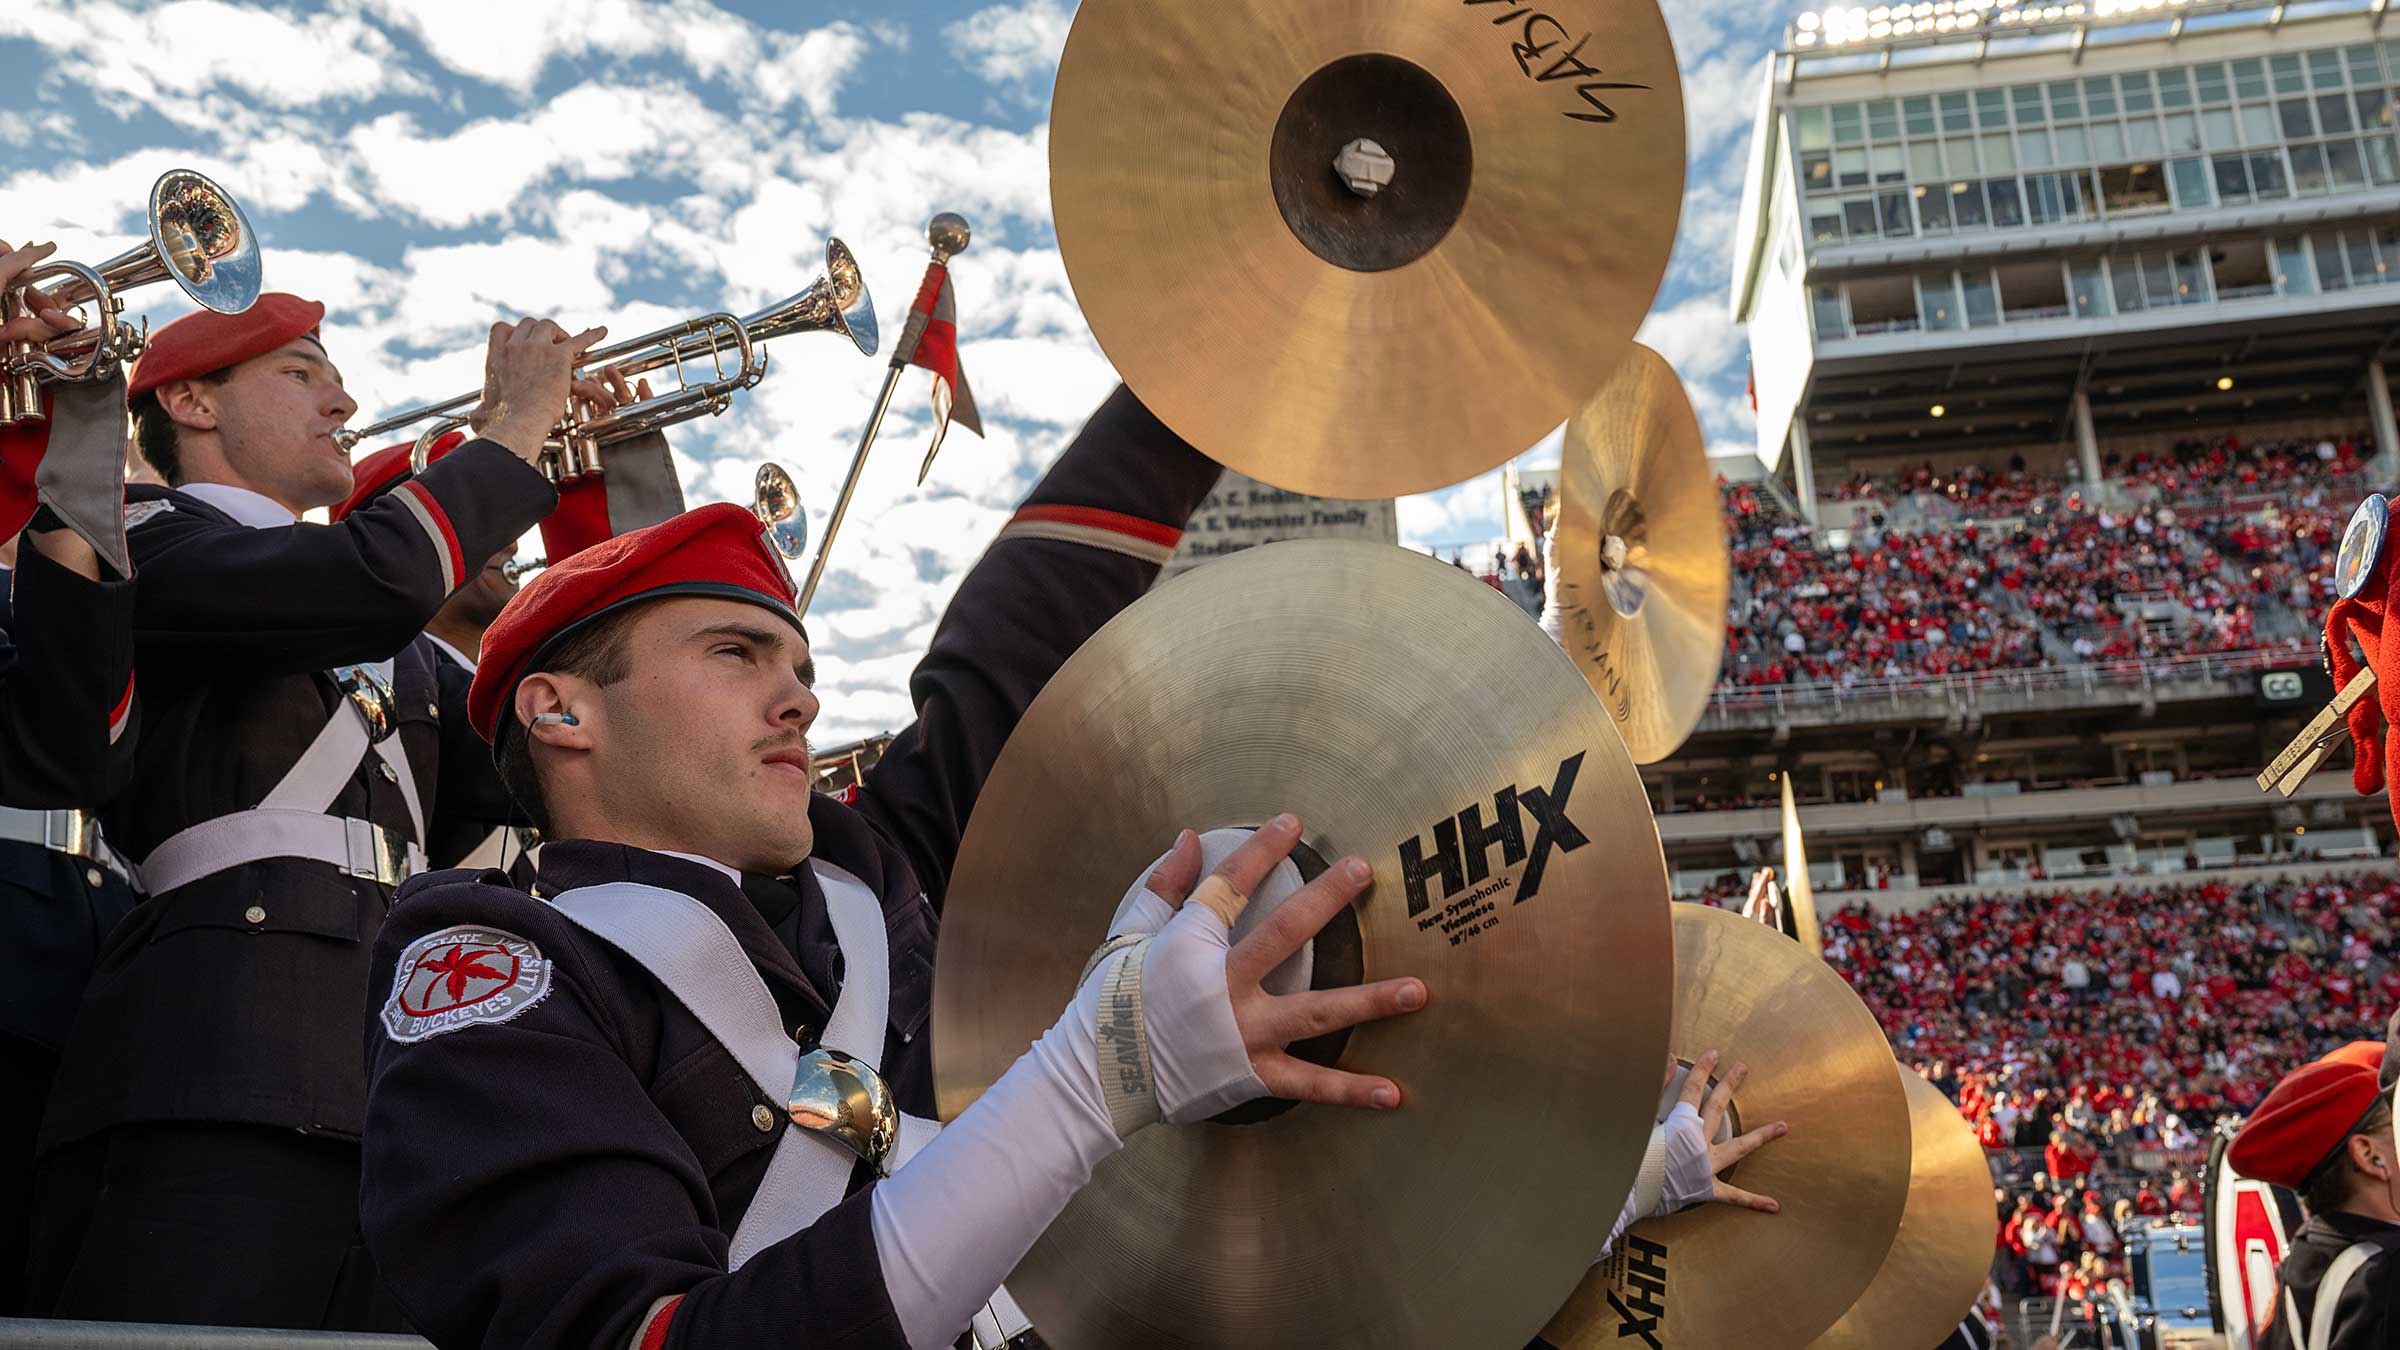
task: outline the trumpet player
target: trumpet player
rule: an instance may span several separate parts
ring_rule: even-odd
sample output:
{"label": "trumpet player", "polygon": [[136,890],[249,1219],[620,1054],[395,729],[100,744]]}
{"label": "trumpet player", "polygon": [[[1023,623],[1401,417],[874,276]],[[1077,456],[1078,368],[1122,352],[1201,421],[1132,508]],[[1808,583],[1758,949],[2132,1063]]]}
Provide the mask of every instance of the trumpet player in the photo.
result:
{"label": "trumpet player", "polygon": [[66,1050],[39,1142],[28,1291],[34,1310],[59,1317],[367,1330],[392,1324],[357,1236],[358,1142],[366,1107],[358,1035],[370,948],[399,883],[418,866],[439,803],[441,702],[424,629],[449,597],[553,507],[555,492],[533,461],[566,407],[578,359],[604,330],[571,334],[544,318],[492,327],[475,437],[407,483],[329,526],[301,522],[301,512],[342,502],[354,485],[333,434],[357,409],[321,336],[322,305],[269,293],[241,314],[195,313],[155,333],[127,388],[140,450],[168,486],[131,488],[124,521],[141,580],[132,620],[148,716],[132,784],[104,813],[110,835],[140,859],[149,894],[104,950]]}
{"label": "trumpet player", "polygon": [[[90,418],[94,399],[44,399],[42,419],[0,428],[0,981],[12,992],[0,1002],[0,1098],[12,1106],[0,1119],[0,1318],[22,1313],[27,1209],[35,1130],[99,940],[135,903],[121,863],[99,838],[88,810],[118,789],[130,774],[137,731],[132,672],[132,584],[88,541],[39,504],[34,487],[40,464],[51,456],[90,456],[96,445],[111,452],[121,436],[113,418]],[[19,297],[13,318],[0,314],[0,348],[73,332],[79,323],[22,280],[55,246],[0,244],[0,294]],[[83,513],[114,528],[122,491],[110,466],[97,462],[70,476],[99,497]]]}

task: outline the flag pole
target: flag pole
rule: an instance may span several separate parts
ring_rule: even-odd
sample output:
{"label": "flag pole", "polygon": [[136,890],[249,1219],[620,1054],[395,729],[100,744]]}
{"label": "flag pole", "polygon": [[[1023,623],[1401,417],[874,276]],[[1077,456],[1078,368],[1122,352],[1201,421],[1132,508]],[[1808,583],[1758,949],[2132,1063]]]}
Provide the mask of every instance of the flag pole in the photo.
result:
{"label": "flag pole", "polygon": [[[902,340],[896,344],[886,377],[866,425],[796,607],[796,613],[804,618],[825,570],[832,547],[863,474],[870,453],[895,394],[897,384],[913,358],[924,328],[913,309]],[[927,236],[932,248],[932,267],[940,267],[967,247],[970,236],[968,223],[955,213],[945,212],[936,215],[927,225]]]}

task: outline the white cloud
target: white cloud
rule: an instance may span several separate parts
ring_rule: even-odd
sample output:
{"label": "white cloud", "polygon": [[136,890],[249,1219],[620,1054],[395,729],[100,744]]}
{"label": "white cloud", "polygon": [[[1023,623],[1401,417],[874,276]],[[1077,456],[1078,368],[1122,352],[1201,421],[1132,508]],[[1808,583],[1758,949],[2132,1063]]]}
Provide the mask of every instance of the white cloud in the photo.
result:
{"label": "white cloud", "polygon": [[387,92],[422,92],[425,86],[406,68],[383,33],[351,14],[301,15],[281,9],[237,6],[216,0],[184,0],[138,11],[106,0],[13,0],[0,10],[0,37],[27,38],[43,47],[64,77],[140,106],[161,94],[198,94],[220,86],[272,107],[303,107],[331,100],[357,100]]}
{"label": "white cloud", "polygon": [[1022,0],[1018,3],[991,5],[945,27],[944,38],[987,80],[997,84],[1045,82],[1055,71],[1073,18],[1073,5],[1059,0]]}

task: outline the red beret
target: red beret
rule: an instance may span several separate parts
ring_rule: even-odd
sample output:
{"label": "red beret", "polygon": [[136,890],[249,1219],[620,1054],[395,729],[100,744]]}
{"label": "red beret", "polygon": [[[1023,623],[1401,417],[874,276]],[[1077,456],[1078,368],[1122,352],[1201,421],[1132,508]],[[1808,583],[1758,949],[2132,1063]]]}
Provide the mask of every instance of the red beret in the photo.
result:
{"label": "red beret", "polygon": [[746,507],[718,503],[615,537],[549,567],[510,601],[483,636],[477,672],[469,692],[468,709],[472,728],[495,747],[499,721],[517,686],[557,645],[592,619],[638,602],[680,595],[738,600],[760,605],[799,628],[795,586],[784,562],[766,539],[766,528]]}
{"label": "red beret", "polygon": [[324,305],[284,293],[266,293],[241,314],[222,314],[204,309],[172,321],[150,335],[148,346],[131,371],[127,390],[129,401],[172,381],[197,378],[272,351],[297,338],[316,333],[324,314]]}
{"label": "red beret", "polygon": [[2351,1042],[2321,1057],[2319,1063],[2347,1063],[2373,1071],[2379,1072],[2386,1052],[2385,1042],[2361,1040]]}
{"label": "red beret", "polygon": [[[337,523],[365,504],[413,475],[411,460],[415,442],[411,441],[371,453],[353,462],[354,491],[347,499],[330,510],[328,519]],[[435,441],[428,452],[428,463],[436,462],[467,440],[467,433],[461,430],[447,433]]]}
{"label": "red beret", "polygon": [[2242,1125],[2229,1151],[2229,1163],[2241,1175],[2297,1190],[2338,1149],[2381,1096],[2376,1070],[2352,1062],[2330,1059],[2307,1064],[2283,1078]]}

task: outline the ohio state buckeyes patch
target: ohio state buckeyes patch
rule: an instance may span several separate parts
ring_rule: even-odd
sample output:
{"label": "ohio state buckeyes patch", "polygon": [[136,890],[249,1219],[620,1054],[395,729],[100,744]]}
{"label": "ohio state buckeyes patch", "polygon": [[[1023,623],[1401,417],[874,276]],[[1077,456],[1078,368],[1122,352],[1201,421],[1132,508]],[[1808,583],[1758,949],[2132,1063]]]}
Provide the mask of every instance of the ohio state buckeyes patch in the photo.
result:
{"label": "ohio state buckeyes patch", "polygon": [[552,975],[551,964],[530,941],[501,930],[458,925],[423,937],[410,944],[397,961],[394,985],[381,1012],[382,1023],[393,1042],[411,1043],[474,1025],[503,1023],[521,1014],[549,993]]}

